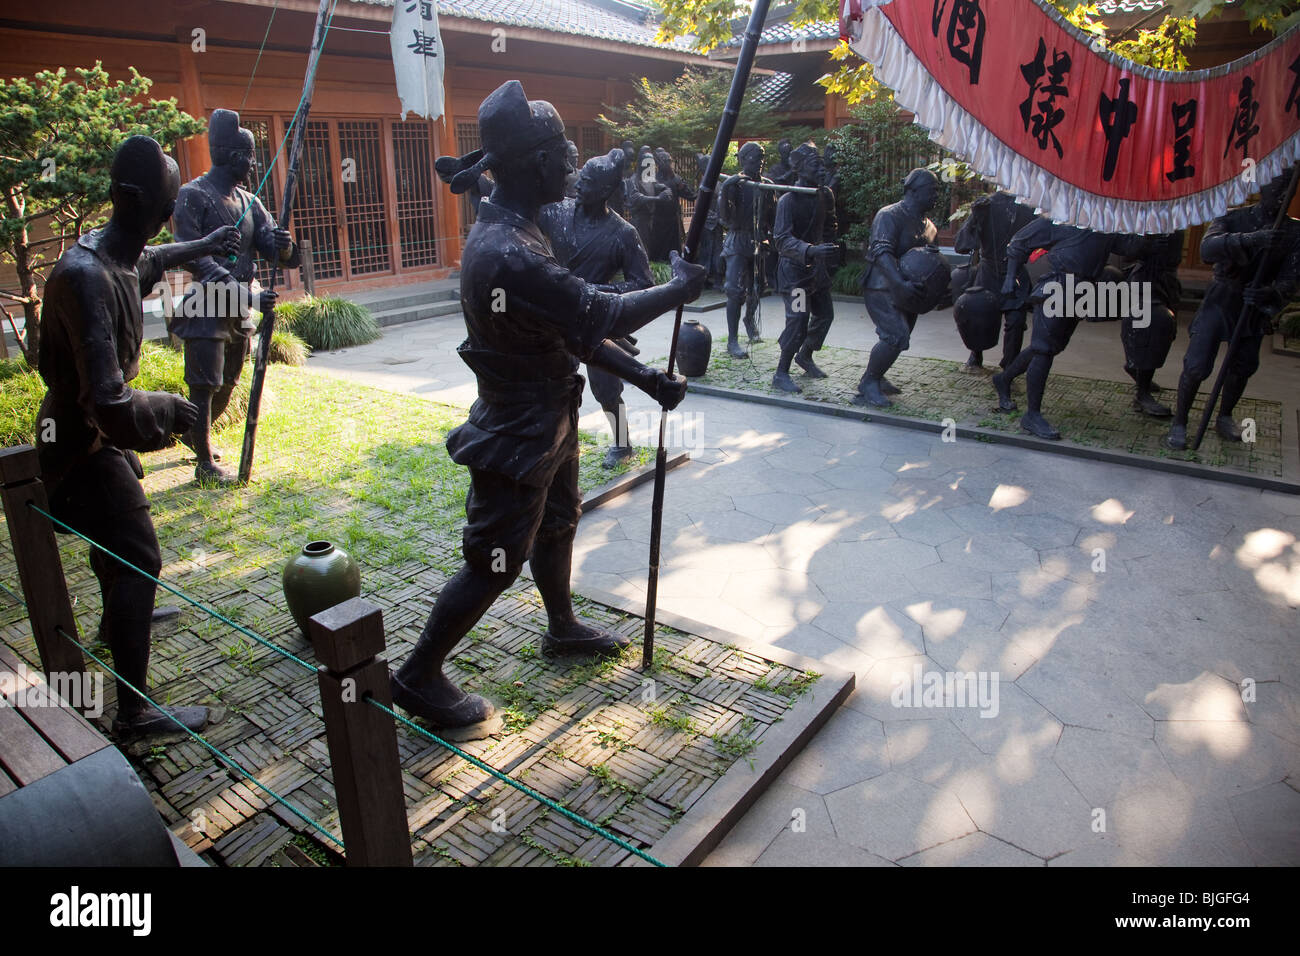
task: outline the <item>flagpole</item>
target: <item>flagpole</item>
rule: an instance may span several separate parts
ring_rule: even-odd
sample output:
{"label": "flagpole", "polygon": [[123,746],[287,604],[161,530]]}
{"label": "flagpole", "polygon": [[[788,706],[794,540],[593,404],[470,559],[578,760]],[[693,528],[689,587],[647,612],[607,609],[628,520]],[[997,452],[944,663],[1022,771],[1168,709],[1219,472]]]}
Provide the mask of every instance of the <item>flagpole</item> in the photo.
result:
{"label": "flagpole", "polygon": [[[314,85],[316,72],[329,23],[332,19],[331,0],[320,0],[305,76],[303,92],[293,123],[293,138],[289,153],[278,226],[285,229],[289,228]],[[263,316],[258,335],[258,346],[251,385],[238,477],[241,486],[250,480],[262,395],[275,320],[273,307]],[[279,257],[272,264],[268,288],[273,292],[279,273]]]}
{"label": "flagpole", "polygon": [[[717,182],[737,121],[770,0],[756,0],[744,34],[729,93],[695,205],[682,256],[693,263],[702,237]],[[656,459],[643,649],[642,670],[648,670],[652,664],[666,471],[666,420],[667,410],[661,412]],[[684,307],[679,305],[676,312],[668,359],[667,374],[672,377]]]}

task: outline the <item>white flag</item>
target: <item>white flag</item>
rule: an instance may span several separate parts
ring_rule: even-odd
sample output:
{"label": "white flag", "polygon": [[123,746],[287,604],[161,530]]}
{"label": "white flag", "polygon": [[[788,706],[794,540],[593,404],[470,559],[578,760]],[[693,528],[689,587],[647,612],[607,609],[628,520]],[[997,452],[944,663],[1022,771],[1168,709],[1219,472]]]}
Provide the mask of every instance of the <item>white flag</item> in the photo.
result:
{"label": "white flag", "polygon": [[440,119],[444,110],[444,53],[438,24],[436,0],[396,0],[390,40],[397,86],[403,119],[409,111],[428,119]]}

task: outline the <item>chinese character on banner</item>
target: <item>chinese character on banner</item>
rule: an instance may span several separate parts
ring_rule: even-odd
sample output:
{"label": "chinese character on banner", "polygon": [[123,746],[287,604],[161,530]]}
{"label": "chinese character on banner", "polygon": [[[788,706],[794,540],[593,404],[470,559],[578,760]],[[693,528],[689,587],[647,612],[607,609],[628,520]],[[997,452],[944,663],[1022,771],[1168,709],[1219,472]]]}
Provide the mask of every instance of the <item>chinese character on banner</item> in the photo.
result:
{"label": "chinese character on banner", "polygon": [[[1062,146],[1054,130],[1065,118],[1065,110],[1056,106],[1056,98],[1069,96],[1065,80],[1071,68],[1071,58],[1067,52],[1053,50],[1053,59],[1050,67],[1046,61],[1047,50],[1044,40],[1040,37],[1034,61],[1020,65],[1020,71],[1029,88],[1028,96],[1019,106],[1025,129],[1035,138],[1040,149],[1045,150],[1050,142],[1059,157],[1063,156]],[[1043,98],[1035,101],[1035,96],[1040,94]],[[1045,75],[1048,82],[1043,82]]]}
{"label": "chinese character on banner", "polygon": [[1248,157],[1250,140],[1260,132],[1260,127],[1255,121],[1261,105],[1254,95],[1254,80],[1248,75],[1244,75],[1237,98],[1237,107],[1230,128],[1226,147],[1223,154],[1225,158],[1234,147],[1241,149],[1243,158]]}
{"label": "chinese character on banner", "polygon": [[428,119],[439,119],[444,113],[444,58],[435,0],[396,0],[390,42],[398,93],[403,118],[410,111]]}
{"label": "chinese character on banner", "polygon": [[1138,118],[1139,108],[1135,103],[1131,102],[1129,93],[1131,78],[1119,79],[1119,94],[1113,98],[1102,93],[1099,100],[1099,114],[1107,142],[1107,148],[1103,163],[1103,180],[1108,182],[1112,180],[1116,169],[1120,148],[1124,140],[1130,133]]}
{"label": "chinese character on banner", "polygon": [[1191,161],[1191,152],[1193,132],[1197,120],[1198,100],[1194,98],[1182,103],[1174,102],[1171,107],[1175,138],[1174,143],[1174,168],[1165,174],[1170,183],[1195,176],[1195,166]]}

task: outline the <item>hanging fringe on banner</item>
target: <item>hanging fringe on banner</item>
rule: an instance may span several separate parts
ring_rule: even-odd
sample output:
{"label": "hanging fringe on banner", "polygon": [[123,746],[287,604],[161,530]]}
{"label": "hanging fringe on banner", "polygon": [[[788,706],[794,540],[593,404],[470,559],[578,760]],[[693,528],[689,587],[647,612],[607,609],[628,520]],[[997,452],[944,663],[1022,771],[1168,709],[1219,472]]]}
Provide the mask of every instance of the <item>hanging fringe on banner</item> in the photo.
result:
{"label": "hanging fringe on banner", "polygon": [[1104,232],[1165,233],[1211,220],[1241,202],[1300,158],[1300,26],[1250,55],[1211,70],[1176,72],[1144,67],[1093,46],[1082,32],[1036,0],[841,0],[841,34],[933,138],[983,175],[1056,220]]}

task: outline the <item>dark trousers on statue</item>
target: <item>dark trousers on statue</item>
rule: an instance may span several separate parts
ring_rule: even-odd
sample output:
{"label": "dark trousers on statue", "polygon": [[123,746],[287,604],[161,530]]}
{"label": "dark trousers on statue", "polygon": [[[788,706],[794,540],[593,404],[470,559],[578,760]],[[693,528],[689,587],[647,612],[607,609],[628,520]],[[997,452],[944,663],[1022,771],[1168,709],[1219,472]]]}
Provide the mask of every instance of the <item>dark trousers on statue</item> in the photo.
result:
{"label": "dark trousers on statue", "polygon": [[754,317],[759,303],[759,298],[754,287],[756,266],[762,268],[755,256],[743,254],[726,255],[726,276],[724,288],[727,298],[728,345],[736,345],[743,303],[745,327],[750,339],[757,342],[759,336]]}
{"label": "dark trousers on statue", "polygon": [[[144,474],[134,453],[107,447],[95,453],[50,492],[51,514],[143,571],[157,577],[162,565],[161,553],[140,480]],[[88,558],[100,585],[103,605],[98,638],[111,649],[114,667],[124,680],[145,691],[150,651],[151,620],[156,593],[155,583],[94,547]],[[117,691],[120,719],[144,711],[148,705],[119,681]]]}
{"label": "dark trousers on statue", "polygon": [[593,396],[610,420],[613,442],[616,447],[626,447],[630,445],[625,404],[622,398],[624,382],[617,376],[594,366],[587,366],[587,378]]}
{"label": "dark trousers on statue", "polygon": [[[812,290],[794,290],[783,292],[785,307],[785,326],[778,340],[783,354],[788,351],[792,354],[802,348],[810,352],[821,349],[834,319],[833,303],[830,287]],[[795,294],[802,291],[802,310],[796,308]]]}
{"label": "dark trousers on statue", "polygon": [[[1190,406],[1201,383],[1211,375],[1220,345],[1230,339],[1231,331],[1224,306],[1212,300],[1212,293],[1207,292],[1206,303],[1198,313],[1190,328],[1189,342],[1179,382],[1175,424],[1186,425]],[[1242,395],[1249,378],[1259,367],[1263,334],[1248,327],[1240,337],[1225,374],[1218,415],[1230,417]]]}

